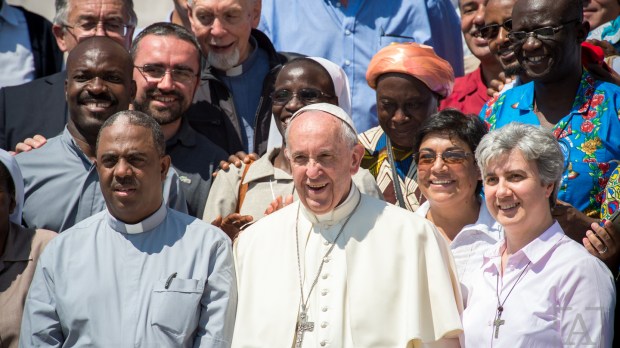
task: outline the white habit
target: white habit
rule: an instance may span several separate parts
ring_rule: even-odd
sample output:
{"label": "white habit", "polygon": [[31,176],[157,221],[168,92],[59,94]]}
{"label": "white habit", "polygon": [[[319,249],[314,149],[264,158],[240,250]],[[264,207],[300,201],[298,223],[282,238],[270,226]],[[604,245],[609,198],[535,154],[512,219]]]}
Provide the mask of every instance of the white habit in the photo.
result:
{"label": "white habit", "polygon": [[[304,333],[303,347],[458,347],[458,335],[462,332],[460,323],[461,299],[453,261],[446,243],[431,223],[413,213],[360,193],[354,184],[346,201],[329,214],[316,217],[297,201],[275,213],[265,217],[242,233],[235,246],[235,258],[239,292],[239,299],[232,347],[292,347],[294,343],[301,298],[295,236],[297,215],[301,265],[305,298],[315,278],[320,263],[348,216],[353,214],[324,265],[308,303],[308,321],[314,322],[314,331]],[[421,344],[438,341],[433,344]]]}

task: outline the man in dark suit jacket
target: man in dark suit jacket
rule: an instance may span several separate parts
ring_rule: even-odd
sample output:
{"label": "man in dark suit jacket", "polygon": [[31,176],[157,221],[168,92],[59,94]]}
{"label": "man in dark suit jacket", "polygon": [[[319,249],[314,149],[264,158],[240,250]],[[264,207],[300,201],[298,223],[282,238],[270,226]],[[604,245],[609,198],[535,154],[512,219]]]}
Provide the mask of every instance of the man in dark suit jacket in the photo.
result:
{"label": "man in dark suit jacket", "polygon": [[[0,89],[0,147],[7,150],[13,150],[17,143],[29,137],[39,134],[47,138],[58,135],[64,128],[67,121],[67,110],[64,92],[64,82],[67,74],[64,71],[38,79],[22,85]],[[93,1],[68,0],[56,0],[56,14],[52,30],[61,51],[67,52],[74,48],[81,39],[93,36],[108,36],[122,44],[128,49],[130,45],[137,18],[133,8],[133,0],[120,0],[106,1],[106,6],[93,6]],[[70,1],[75,1],[75,5],[70,6]],[[83,18],[95,18],[95,20]]]}
{"label": "man in dark suit jacket", "polygon": [[43,17],[35,13],[29,11],[20,6],[12,6],[24,13],[28,29],[35,69],[35,79],[50,75],[61,71],[63,62],[63,54],[58,47],[52,31],[52,23]]}
{"label": "man in dark suit jacket", "polygon": [[63,130],[67,120],[67,111],[64,93],[64,83],[66,76],[66,71],[61,72],[35,80],[25,84],[0,89],[0,148],[12,151],[17,143],[36,134],[40,134],[48,138],[58,135]]}

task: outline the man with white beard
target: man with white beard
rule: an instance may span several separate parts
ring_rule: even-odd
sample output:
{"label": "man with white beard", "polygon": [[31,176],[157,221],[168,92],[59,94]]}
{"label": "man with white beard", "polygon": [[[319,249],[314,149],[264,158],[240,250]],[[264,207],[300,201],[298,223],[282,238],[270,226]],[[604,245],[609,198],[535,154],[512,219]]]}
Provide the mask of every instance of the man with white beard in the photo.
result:
{"label": "man with white beard", "polygon": [[260,18],[261,4],[260,0],[188,0],[187,5],[191,27],[199,42],[208,63],[202,71],[202,80],[194,98],[194,102],[186,114],[194,128],[231,154],[243,151],[248,153],[255,152],[261,155],[266,151],[271,113],[271,94],[276,75],[281,65],[287,61],[287,57],[276,52],[270,40],[261,32],[255,29]]}

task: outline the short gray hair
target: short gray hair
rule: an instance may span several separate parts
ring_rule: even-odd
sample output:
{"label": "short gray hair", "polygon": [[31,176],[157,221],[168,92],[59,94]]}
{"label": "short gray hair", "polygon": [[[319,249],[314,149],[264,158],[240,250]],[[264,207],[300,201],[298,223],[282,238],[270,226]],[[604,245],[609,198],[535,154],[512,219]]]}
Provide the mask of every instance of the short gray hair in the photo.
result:
{"label": "short gray hair", "polygon": [[[53,23],[60,26],[64,24],[67,24],[69,7],[69,0],[55,0],[55,8],[56,12],[53,21]],[[137,23],[137,16],[134,10],[133,5],[133,0],[121,0],[124,2],[125,8],[128,12],[129,22],[125,24],[136,27]],[[78,1],[80,0],[73,0]]]}
{"label": "short gray hair", "polygon": [[[311,111],[322,112],[326,114],[334,117],[338,122],[340,129],[340,133],[339,131],[340,139],[346,144],[347,148],[352,149],[357,143],[358,145],[358,140],[356,132],[343,120],[326,112],[319,110],[308,110]],[[285,133],[285,143],[289,145],[289,133],[292,125],[298,117],[294,117],[291,121],[286,128]]]}
{"label": "short gray hair", "polygon": [[129,110],[125,110],[116,113],[107,119],[102,126],[99,131],[96,144],[96,151],[98,148],[101,135],[104,129],[109,127],[121,120],[125,120],[128,124],[143,127],[150,130],[156,150],[160,156],[165,156],[165,142],[163,133],[160,125],[156,122],[154,118],[140,111]]}
{"label": "short gray hair", "polygon": [[564,156],[557,141],[550,131],[545,130],[539,127],[516,122],[512,122],[507,125],[496,130],[492,131],[483,137],[476,150],[476,156],[478,165],[483,176],[487,173],[485,170],[489,163],[501,156],[509,153],[514,149],[519,149],[525,160],[535,162],[539,172],[540,179],[543,185],[554,184],[553,192],[549,198],[551,209],[555,206],[558,191],[560,182],[564,168]]}
{"label": "short gray hair", "polygon": [[[190,8],[193,8],[194,2],[193,0],[187,0],[187,3]],[[256,4],[254,3],[258,0],[244,0],[246,1],[251,5]]]}

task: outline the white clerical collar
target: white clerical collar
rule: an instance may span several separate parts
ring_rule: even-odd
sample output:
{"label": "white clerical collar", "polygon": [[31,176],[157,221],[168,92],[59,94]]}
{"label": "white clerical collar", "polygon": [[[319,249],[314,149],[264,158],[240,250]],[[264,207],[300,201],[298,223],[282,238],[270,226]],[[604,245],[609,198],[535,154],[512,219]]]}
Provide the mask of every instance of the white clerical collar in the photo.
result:
{"label": "white clerical collar", "polygon": [[249,40],[250,44],[250,48],[251,52],[250,53],[244,62],[227,70],[223,71],[216,69],[215,70],[222,73],[226,76],[230,77],[239,76],[245,71],[249,71],[254,63],[258,58],[258,45],[256,39],[250,36]]}
{"label": "white clerical collar", "polygon": [[354,183],[351,183],[351,188],[347,197],[343,203],[342,203],[333,210],[325,214],[316,215],[310,211],[300,202],[302,212],[307,219],[314,224],[317,223],[324,223],[328,225],[332,225],[338,223],[350,215],[356,207],[358,202],[361,198],[361,195],[357,187]]}
{"label": "white clerical collar", "polygon": [[167,207],[162,203],[159,209],[154,213],[143,220],[136,224],[128,224],[123,222],[119,220],[113,216],[107,211],[106,215],[107,221],[109,226],[116,231],[123,233],[130,234],[137,234],[150,231],[160,225],[166,217],[167,213]]}

